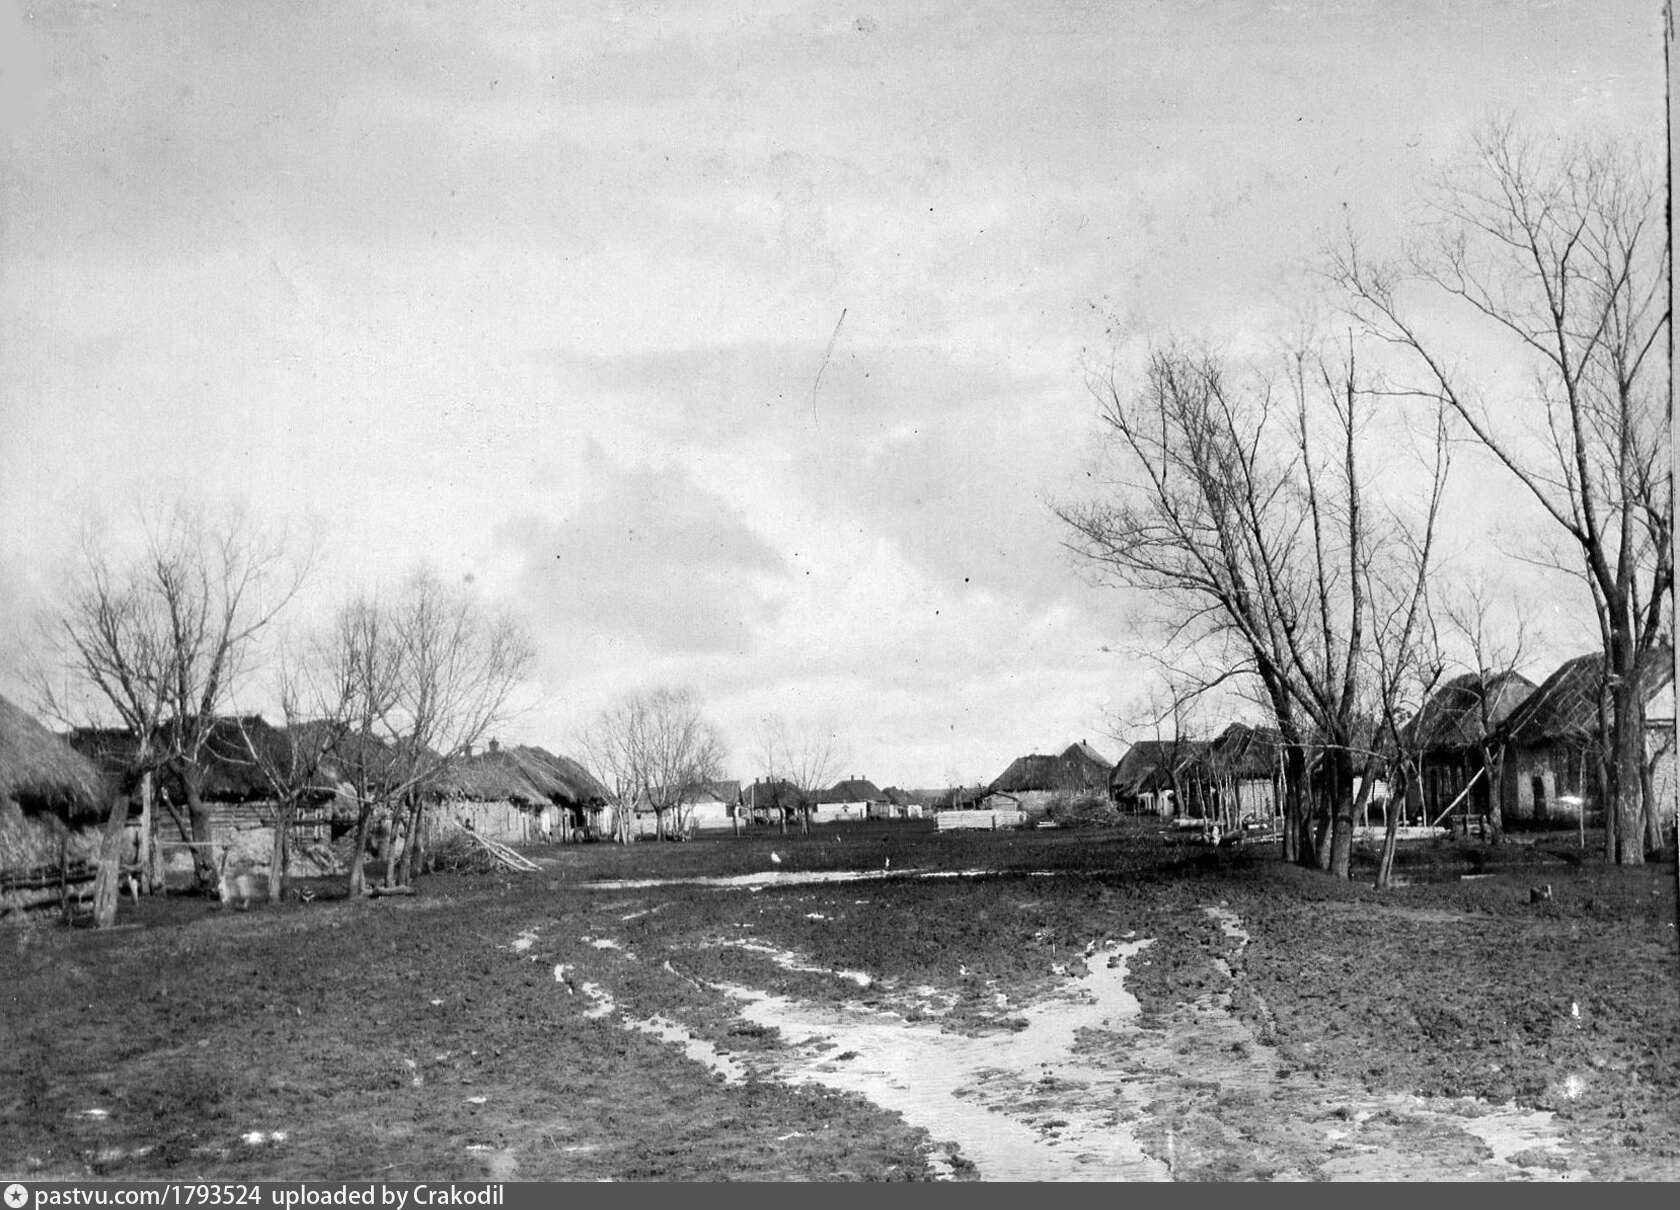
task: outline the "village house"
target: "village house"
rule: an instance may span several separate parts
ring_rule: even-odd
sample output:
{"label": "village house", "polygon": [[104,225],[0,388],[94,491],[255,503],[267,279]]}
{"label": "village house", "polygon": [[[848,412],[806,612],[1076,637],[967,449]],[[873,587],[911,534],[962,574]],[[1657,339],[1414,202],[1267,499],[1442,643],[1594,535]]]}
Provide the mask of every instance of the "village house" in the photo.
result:
{"label": "village house", "polygon": [[[1593,652],[1566,661],[1509,715],[1503,735],[1505,750],[1501,792],[1505,821],[1516,826],[1579,825],[1599,811],[1598,768],[1603,749],[1598,700],[1603,682],[1603,653]],[[1655,800],[1673,806],[1675,799],[1675,720],[1672,658],[1667,648],[1660,648],[1647,664],[1645,676],[1646,777]]]}
{"label": "village house", "polygon": [[[1162,818],[1189,817],[1191,810],[1202,811],[1200,792],[1207,782],[1190,775],[1195,765],[1205,757],[1208,745],[1206,741],[1179,738],[1171,740],[1140,740],[1132,745],[1113,769],[1108,784],[1110,799],[1121,809],[1132,813],[1157,815]],[[1177,801],[1181,792],[1186,801]]]}
{"label": "village house", "polygon": [[872,809],[877,809],[889,802],[880,788],[866,778],[855,776],[840,781],[827,790],[817,792],[813,797],[811,821],[817,823],[863,820],[870,817]]}
{"label": "village house", "polygon": [[1282,736],[1274,729],[1257,727],[1234,721],[1208,745],[1204,754],[1190,766],[1201,782],[1199,798],[1211,808],[1209,816],[1230,827],[1275,823],[1283,795]]}
{"label": "village house", "polygon": [[[671,834],[687,837],[702,832],[734,831],[741,813],[741,783],[737,780],[719,780],[694,787],[679,795],[658,795],[664,801],[681,797],[680,805],[668,809],[665,825]],[[633,832],[636,837],[649,838],[658,835],[659,822],[650,797],[645,791],[638,798],[635,806]]]}
{"label": "village house", "polygon": [[1492,806],[1506,741],[1502,728],[1509,715],[1536,691],[1533,682],[1517,672],[1467,673],[1447,681],[1428,700],[1403,730],[1403,744],[1417,755],[1425,822],[1433,826],[1450,817],[1466,828],[1475,820],[1486,819]]}
{"label": "village house", "polygon": [[786,779],[756,779],[751,783],[742,785],[740,791],[740,808],[745,822],[756,824],[783,824],[796,822],[800,813],[809,805],[810,797]]}
{"label": "village house", "polygon": [[578,762],[534,746],[503,747],[493,738],[482,752],[470,752],[451,763],[437,788],[440,804],[433,817],[437,827],[457,826],[505,843],[564,842],[602,833],[607,792]]}
{"label": "village house", "polygon": [[98,826],[109,806],[112,791],[95,764],[14,703],[0,695],[0,913],[58,901],[64,869],[73,863],[78,872],[88,871],[96,859],[100,838]]}
{"label": "village house", "polygon": [[881,791],[884,801],[870,808],[870,818],[889,819],[907,819],[922,818],[924,811],[922,802],[910,792],[897,787],[886,787]]}
{"label": "village house", "polygon": [[1053,801],[1083,795],[1107,796],[1113,764],[1084,740],[1071,745],[1059,755],[1031,754],[1016,758],[987,788],[987,796],[979,805],[981,810],[1019,810],[1031,817],[1045,815]]}
{"label": "village house", "polygon": [[[178,770],[168,764],[151,774],[142,787],[130,817],[130,845],[163,882],[192,878],[197,850],[213,868],[226,864],[245,870],[266,870],[272,862],[278,798],[275,779],[297,778],[285,874],[311,876],[335,868],[331,846],[355,821],[355,803],[346,798],[329,768],[303,769],[293,735],[255,715],[214,719],[196,757],[201,776],[198,792],[208,824],[208,840],[193,840],[187,794]],[[120,781],[134,761],[138,741],[133,734],[121,729],[82,728],[69,732],[66,741],[96,764],[110,783]]]}

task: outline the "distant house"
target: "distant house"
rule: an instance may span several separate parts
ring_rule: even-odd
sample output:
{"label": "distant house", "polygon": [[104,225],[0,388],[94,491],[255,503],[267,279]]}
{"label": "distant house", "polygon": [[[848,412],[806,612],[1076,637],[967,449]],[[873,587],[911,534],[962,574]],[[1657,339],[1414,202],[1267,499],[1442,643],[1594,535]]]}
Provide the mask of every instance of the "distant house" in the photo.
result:
{"label": "distant house", "polygon": [[[1594,652],[1564,662],[1506,719],[1502,798],[1506,820],[1520,824],[1580,823],[1584,809],[1589,816],[1600,809],[1597,771],[1603,748],[1599,716],[1599,696],[1603,681],[1603,654]],[[1672,655],[1661,647],[1647,665],[1643,680],[1646,705],[1646,765],[1653,795],[1672,806],[1675,800],[1675,724]]]}
{"label": "distant house", "polygon": [[862,820],[870,817],[871,810],[879,808],[888,802],[880,788],[866,778],[856,776],[839,781],[831,788],[813,794],[812,823]]}
{"label": "distant house", "polygon": [[579,763],[534,746],[503,747],[493,739],[485,750],[463,756],[451,764],[439,785],[442,818],[487,837],[512,843],[575,839],[602,830],[607,791]]}
{"label": "distant house", "polygon": [[[1172,740],[1141,740],[1132,745],[1113,769],[1108,782],[1110,798],[1123,810],[1169,818],[1202,809],[1196,792],[1205,781],[1191,776],[1195,765],[1206,757],[1208,742],[1180,738]],[[1178,802],[1180,792],[1185,796],[1186,802]]]}
{"label": "distant house", "polygon": [[1057,755],[1032,754],[1016,758],[987,788],[987,795],[980,805],[981,809],[1018,809],[1031,815],[1044,813],[1054,799],[1063,796],[1087,794],[1107,795],[1113,764],[1084,741],[1079,741]]}
{"label": "distant house", "polygon": [[1234,722],[1209,744],[1202,758],[1194,766],[1205,782],[1206,800],[1213,808],[1211,816],[1230,826],[1237,826],[1244,822],[1269,823],[1279,815],[1283,774],[1281,735],[1274,729],[1254,727],[1242,722]]}
{"label": "distant house", "polygon": [[[720,780],[693,787],[681,796],[681,804],[667,811],[666,828],[676,835],[688,836],[700,832],[730,831],[736,827],[738,813],[741,809],[741,783],[737,780]],[[640,837],[652,837],[658,834],[658,819],[649,796],[645,793],[639,797],[634,810],[634,834]],[[676,797],[660,794],[661,799]]]}
{"label": "distant house", "polygon": [[908,792],[913,801],[921,803],[925,813],[932,814],[950,810],[974,809],[986,797],[986,787],[981,785],[971,787],[919,788]]}
{"label": "distant house", "polygon": [[810,797],[786,779],[756,779],[740,787],[740,808],[745,821],[754,824],[780,824],[794,822],[802,811],[810,804]]}
{"label": "distant house", "polygon": [[1484,746],[1488,746],[1496,762],[1507,741],[1501,725],[1535,690],[1535,684],[1519,673],[1507,672],[1491,674],[1467,673],[1444,683],[1404,728],[1404,743],[1419,754],[1420,785],[1427,822],[1434,824],[1449,814],[1461,820],[1488,816],[1495,792],[1484,766]]}
{"label": "distant house", "polygon": [[885,801],[870,810],[870,818],[897,819],[921,818],[924,813],[924,805],[912,792],[896,787],[886,787],[881,792]]}

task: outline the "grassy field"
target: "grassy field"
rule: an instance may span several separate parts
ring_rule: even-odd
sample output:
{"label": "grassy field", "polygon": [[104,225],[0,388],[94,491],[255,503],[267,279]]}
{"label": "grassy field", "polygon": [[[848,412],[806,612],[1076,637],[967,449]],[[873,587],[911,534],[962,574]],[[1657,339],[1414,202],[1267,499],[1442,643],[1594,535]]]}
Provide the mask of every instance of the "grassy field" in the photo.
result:
{"label": "grassy field", "polygon": [[[1564,1146],[1511,1172],[1670,1179],[1680,1176],[1680,986],[1673,862],[1625,872],[1582,857],[1572,837],[1496,848],[1422,845],[1402,855],[1410,885],[1377,893],[1366,856],[1352,884],[1282,866],[1273,846],[1212,850],[1143,823],[1103,830],[939,834],[914,822],[673,843],[534,849],[542,874],[429,876],[413,899],[293,901],[239,912],[185,896],[124,903],[119,929],[102,934],[39,923],[0,930],[0,1178],[911,1180],[969,1172],[954,1142],[848,1091],[775,1078],[792,1045],[777,1028],[747,1022],[725,986],[917,1022],[976,1037],[1008,1036],[1032,1005],[1068,986],[1074,961],[1094,944],[1129,935],[1150,943],[1129,958],[1125,984],[1143,1006],[1132,1034],[1081,1042],[1114,1067],[1149,1063],[1150,1102],[1115,1115],[1177,1179],[1356,1176],[1350,1131],[1380,1141],[1385,1156],[1429,1156],[1424,1175],[1487,1166],[1485,1147],[1400,1111],[1398,1097],[1466,1098],[1552,1112]],[[601,887],[593,882],[769,874],[799,877],[832,869],[881,874],[865,882]],[[731,1082],[625,1018],[673,1022],[750,1073]],[[1389,1097],[1355,1115],[1353,1095]],[[1041,1130],[1058,1130],[1050,1088]],[[1546,883],[1553,898],[1531,903],[1530,887]]]}

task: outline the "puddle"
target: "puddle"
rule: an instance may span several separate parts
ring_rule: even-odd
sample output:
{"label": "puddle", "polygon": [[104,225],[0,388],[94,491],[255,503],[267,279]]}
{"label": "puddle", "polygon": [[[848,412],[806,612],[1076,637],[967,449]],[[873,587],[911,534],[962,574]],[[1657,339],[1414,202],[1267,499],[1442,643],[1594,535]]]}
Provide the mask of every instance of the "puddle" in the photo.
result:
{"label": "puddle", "polygon": [[708,876],[700,875],[662,879],[608,880],[583,883],[583,887],[606,890],[633,890],[680,886],[706,886],[718,888],[742,888],[761,890],[767,887],[841,883],[911,878],[932,879],[981,877],[996,874],[997,871],[980,869],[947,871],[883,870],[838,870],[792,871],[773,870],[760,873],[725,876]]}
{"label": "puddle", "polygon": [[874,981],[872,976],[865,972],[827,967],[802,962],[797,955],[773,947],[752,939],[726,939],[716,943],[721,947],[736,948],[766,956],[776,965],[786,970],[805,973],[831,974],[838,978],[855,983],[861,988],[870,987]]}
{"label": "puddle", "polygon": [[976,1166],[981,1179],[1019,1181],[1157,1180],[1167,1177],[1166,1166],[1146,1155],[1127,1125],[1142,1112],[1122,1073],[1094,1063],[1077,1051],[1083,1031],[1119,1028],[1139,1013],[1138,1002],[1124,989],[1125,961],[1148,942],[1138,942],[1090,953],[1084,979],[1072,980],[1065,994],[1023,1010],[1025,1029],[973,1037],[944,1032],[937,1024],[907,1021],[900,1015],[852,1004],[836,1008],[804,1004],[749,988],[721,987],[742,1003],[742,1016],[752,1023],[778,1028],[793,1050],[777,1061],[777,1077],[795,1083],[816,1083],[857,1093],[927,1129],[934,1140],[956,1142],[961,1157]]}
{"label": "puddle", "polygon": [[[659,1015],[643,1019],[632,1018],[626,1014],[620,1017],[620,1027],[649,1034],[667,1042],[681,1045],[688,1058],[705,1066],[722,1076],[727,1083],[742,1083],[752,1074],[744,1065],[719,1051],[713,1044],[692,1034],[685,1026]],[[616,1011],[617,1005],[609,992],[595,984],[585,982],[580,989],[595,1002],[583,1015],[596,1019],[608,1017]]]}
{"label": "puddle", "polygon": [[[1581,1180],[1553,1113],[1477,1101],[1370,1093],[1355,1083],[1297,1072],[1230,1009],[1251,937],[1237,914],[1223,905],[1201,909],[1218,926],[1224,945],[1213,961],[1223,987],[1169,1013],[1163,1028],[1142,1028],[1139,1002],[1125,987],[1127,964],[1151,943],[1141,938],[1068,947],[1069,977],[1057,995],[1014,1010],[1020,1029],[975,1037],[946,1032],[932,1016],[955,1001],[952,991],[925,984],[907,990],[929,1008],[912,1018],[860,1001],[809,1003],[744,986],[709,985],[735,1002],[744,1021],[778,1030],[785,1048],[754,1054],[752,1069],[667,1017],[622,1013],[609,991],[593,983],[574,985],[566,967],[555,967],[555,981],[593,1001],[584,1015],[659,1037],[732,1084],[757,1076],[854,1092],[926,1129],[936,1145],[926,1159],[937,1178],[952,1179],[960,1168],[988,1181],[1070,1181],[1183,1179],[1478,1180]],[[752,937],[720,942],[764,955],[784,969],[830,974],[864,988],[876,986],[867,973],[822,968]]]}

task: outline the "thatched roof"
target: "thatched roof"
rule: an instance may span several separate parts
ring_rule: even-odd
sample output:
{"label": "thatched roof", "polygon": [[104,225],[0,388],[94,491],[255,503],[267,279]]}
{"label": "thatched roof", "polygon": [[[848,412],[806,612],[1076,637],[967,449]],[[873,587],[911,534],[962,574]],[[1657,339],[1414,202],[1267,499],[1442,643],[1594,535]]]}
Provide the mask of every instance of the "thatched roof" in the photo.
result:
{"label": "thatched roof", "polygon": [[1444,683],[1405,727],[1407,743],[1424,751],[1454,751],[1472,747],[1480,743],[1499,727],[1514,710],[1536,690],[1532,681],[1516,672],[1493,673],[1466,673]]}
{"label": "thatched roof", "polygon": [[444,779],[446,793],[473,801],[505,801],[532,806],[555,804],[573,806],[591,802],[604,802],[608,796],[604,788],[576,762],[533,746],[501,747],[493,744],[489,749],[459,759],[449,769]]}
{"label": "thatched roof", "polygon": [[1241,781],[1270,779],[1280,764],[1281,736],[1275,729],[1254,727],[1242,722],[1234,722],[1209,744],[1205,759],[1210,771],[1216,775]]}
{"label": "thatched roof", "polygon": [[[293,741],[287,732],[269,725],[260,715],[239,718],[227,717],[214,720],[198,758],[206,774],[200,793],[205,802],[247,802],[271,799],[277,794],[267,770],[286,775],[293,758]],[[67,738],[71,746],[98,764],[107,778],[120,777],[132,764],[139,744],[135,734],[121,729],[83,728],[72,731]],[[158,773],[162,786],[178,801],[185,801],[185,792],[175,773],[166,768]]]}
{"label": "thatched roof", "polygon": [[990,793],[1015,793],[1031,791],[1055,791],[1072,792],[1107,787],[1113,766],[1082,740],[1058,755],[1032,754],[1016,758],[988,787]]}
{"label": "thatched roof", "polygon": [[[1551,743],[1586,743],[1599,736],[1598,699],[1603,682],[1603,655],[1594,651],[1565,662],[1505,719],[1506,741],[1523,746],[1536,746]],[[1673,681],[1672,652],[1665,646],[1652,651],[1642,672],[1642,690],[1648,703]]]}
{"label": "thatched roof", "polygon": [[109,793],[95,764],[5,697],[0,695],[0,801],[15,801],[24,811],[53,813],[68,819],[96,818],[101,814]]}
{"label": "thatched roof", "polygon": [[1134,743],[1122,757],[1110,775],[1109,785],[1114,794],[1121,797],[1129,797],[1169,787],[1173,771],[1181,771],[1206,758],[1210,745],[1208,741],[1181,740],[1144,740]]}

